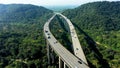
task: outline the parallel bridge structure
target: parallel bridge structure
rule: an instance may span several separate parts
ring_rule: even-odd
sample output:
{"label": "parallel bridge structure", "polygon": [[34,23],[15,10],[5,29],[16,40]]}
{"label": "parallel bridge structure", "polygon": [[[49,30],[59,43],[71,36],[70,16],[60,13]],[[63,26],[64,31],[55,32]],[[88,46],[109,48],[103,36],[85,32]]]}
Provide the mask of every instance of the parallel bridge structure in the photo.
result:
{"label": "parallel bridge structure", "polygon": [[[43,30],[47,44],[47,49],[48,63],[53,63],[55,62],[53,53],[55,52],[59,57],[59,68],[89,68],[89,67],[84,54],[79,41],[75,30],[74,27],[69,19],[63,15],[59,13],[55,13],[45,24],[44,26],[44,30]],[[64,47],[54,36],[51,32],[49,28],[49,25],[53,19],[56,15],[59,15],[65,19],[68,24],[70,29],[70,33],[72,38],[72,45],[74,52],[74,54],[73,54]]]}

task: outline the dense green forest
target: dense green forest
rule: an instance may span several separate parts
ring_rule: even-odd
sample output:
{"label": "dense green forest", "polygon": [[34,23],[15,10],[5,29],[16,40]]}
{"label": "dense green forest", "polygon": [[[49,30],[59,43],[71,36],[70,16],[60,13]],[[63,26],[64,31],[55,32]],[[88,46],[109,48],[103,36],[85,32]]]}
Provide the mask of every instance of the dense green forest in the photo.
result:
{"label": "dense green forest", "polygon": [[43,26],[46,21],[53,15],[53,13],[52,11],[40,6],[29,5],[21,4],[13,4],[11,5],[0,5],[0,68],[46,68],[47,66],[47,60],[46,51],[45,40],[43,34]]}
{"label": "dense green forest", "polygon": [[[52,66],[48,66],[47,59],[46,45],[45,40],[43,34],[43,26],[48,19],[53,15],[53,11],[52,11],[40,6],[36,6],[28,4],[14,4],[8,5],[0,4],[0,68],[57,68],[58,62],[58,61],[55,62]],[[84,4],[74,9],[69,9],[64,11],[63,14],[69,18],[71,18],[70,19],[74,25],[77,31],[78,36],[81,44],[84,51],[89,64],[90,68],[120,68],[120,41],[119,43],[120,37],[120,19],[119,21],[120,15],[120,2],[108,2],[104,1],[106,2],[96,2]],[[59,16],[56,16],[52,21],[50,25],[50,29],[51,31],[61,44],[62,43],[72,54],[73,52],[71,46],[72,45],[68,26],[67,27],[66,21]],[[56,54],[55,56],[55,60],[58,60],[58,58]]]}
{"label": "dense green forest", "polygon": [[102,2],[96,2],[84,4],[74,9],[69,9],[64,11],[63,14],[69,18],[70,18],[72,22],[76,28],[78,34],[79,34],[78,36],[80,40],[85,53],[87,58],[90,63],[89,64],[93,66],[91,67],[104,68],[120,68],[120,35],[120,2],[109,2],[106,1]]}
{"label": "dense green forest", "polygon": [[47,13],[53,12],[52,11],[45,8],[41,6],[35,6],[28,4],[9,4],[11,5],[7,4],[9,5],[0,4],[0,22],[28,22],[28,21],[32,22],[36,20],[41,19],[39,18],[43,16]]}

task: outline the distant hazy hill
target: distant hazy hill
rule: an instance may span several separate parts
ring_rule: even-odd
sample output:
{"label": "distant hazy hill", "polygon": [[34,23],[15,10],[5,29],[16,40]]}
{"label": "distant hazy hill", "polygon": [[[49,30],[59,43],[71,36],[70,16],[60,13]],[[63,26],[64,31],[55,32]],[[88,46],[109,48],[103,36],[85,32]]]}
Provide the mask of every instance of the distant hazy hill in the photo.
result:
{"label": "distant hazy hill", "polygon": [[62,12],[67,9],[72,9],[76,7],[78,5],[75,5],[71,6],[44,6],[47,8],[52,10],[56,12]]}
{"label": "distant hazy hill", "polygon": [[74,9],[68,10],[66,10],[63,14],[67,16],[74,22],[78,24],[81,28],[85,29],[89,29],[91,30],[96,29],[108,31],[113,30],[120,30],[120,2],[108,2],[104,1],[106,2],[98,2],[88,3],[80,6]]}
{"label": "distant hazy hill", "polygon": [[0,21],[11,22],[15,21],[16,22],[23,21],[27,21],[31,20],[29,21],[36,19],[37,18],[41,18],[39,17],[46,15],[44,14],[52,13],[52,11],[40,6],[36,6],[28,4],[14,4],[6,5],[0,4]]}

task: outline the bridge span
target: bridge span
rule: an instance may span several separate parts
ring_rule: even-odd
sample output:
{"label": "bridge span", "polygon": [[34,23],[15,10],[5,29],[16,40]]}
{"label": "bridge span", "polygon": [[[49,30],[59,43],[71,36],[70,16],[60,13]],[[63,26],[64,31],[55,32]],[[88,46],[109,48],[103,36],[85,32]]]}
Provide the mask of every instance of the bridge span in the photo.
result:
{"label": "bridge span", "polygon": [[[59,13],[55,14],[45,23],[44,28],[44,33],[47,44],[47,48],[48,62],[50,63],[51,62],[50,58],[52,58],[52,62],[54,62],[54,57],[51,55],[53,55],[52,52],[54,51],[59,57],[59,68],[64,68],[62,67],[67,68],[89,68],[89,66],[88,65],[84,55],[83,52],[80,52],[82,57],[84,57],[84,58],[79,57],[79,54],[77,57],[77,54],[74,55],[71,53],[58,41],[57,40],[50,31],[49,26],[49,25],[53,19],[56,15],[60,15],[62,14],[57,14]],[[67,22],[71,24],[69,24],[71,27],[72,23],[68,22],[69,21],[69,19]],[[81,48],[77,47],[78,49],[83,50]],[[77,48],[73,46],[74,50],[75,49]],[[75,34],[74,37],[77,37]],[[66,18],[63,16],[62,16],[62,17]],[[75,45],[77,44],[72,44]],[[73,27],[72,28],[73,30]],[[77,52],[78,54],[78,51]]]}
{"label": "bridge span", "polygon": [[85,63],[88,64],[84,54],[83,50],[81,46],[76,32],[74,27],[72,23],[68,18],[63,15],[59,13],[56,14],[58,14],[64,18],[68,24],[69,26],[71,36],[72,40],[72,46],[74,51],[74,55],[75,55]]}

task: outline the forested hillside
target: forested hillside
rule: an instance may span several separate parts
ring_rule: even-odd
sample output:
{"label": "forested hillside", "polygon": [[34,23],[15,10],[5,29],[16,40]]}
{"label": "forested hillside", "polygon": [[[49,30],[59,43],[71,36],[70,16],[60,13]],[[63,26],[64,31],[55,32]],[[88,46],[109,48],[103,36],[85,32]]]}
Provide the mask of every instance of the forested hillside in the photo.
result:
{"label": "forested hillside", "polygon": [[97,29],[107,31],[116,30],[120,30],[120,19],[119,21],[120,15],[120,2],[96,2],[94,3],[90,3],[82,5],[74,9],[65,11],[64,14],[66,15],[75,22],[76,22],[77,24],[78,22],[81,27],[82,28],[91,30],[93,29]]}
{"label": "forested hillside", "polygon": [[[27,4],[10,4],[8,5],[0,4],[0,68],[57,68],[58,64],[57,60],[53,66],[48,66],[47,61],[47,56],[44,36],[43,35],[43,26],[46,21],[53,15],[53,11],[47,9],[43,7]],[[70,18],[76,29],[81,44],[84,51],[90,67],[93,68],[120,68],[120,17],[120,2],[109,2],[103,1],[105,2],[98,2],[88,3],[80,6],[74,9],[72,9],[66,10],[62,13],[69,18]],[[54,35],[68,50],[72,52],[71,43],[72,45],[71,40],[67,25],[62,23],[66,23],[65,22],[61,17],[57,16],[54,20],[53,18],[51,25],[50,23],[51,29],[51,30]],[[58,60],[58,56],[55,56],[55,59]]]}
{"label": "forested hillside", "polygon": [[46,21],[53,15],[53,13],[52,11],[40,6],[29,5],[23,4],[22,4],[2,5],[4,4],[0,5],[0,68],[46,68],[47,66],[47,58],[46,51],[45,40],[43,34],[43,26]]}
{"label": "forested hillside", "polygon": [[74,9],[69,9],[63,12],[64,15],[71,19],[71,20],[76,28],[78,33],[79,33],[79,38],[84,49],[85,54],[86,53],[88,61],[91,63],[92,67],[103,68],[111,67],[112,68],[119,68],[120,66],[120,33],[120,2],[109,2],[105,1],[103,2],[96,2],[84,4]]}
{"label": "forested hillside", "polygon": [[0,4],[0,22],[5,22],[3,21],[8,22],[23,22],[28,21],[26,22],[30,21],[33,21],[37,19],[38,19],[46,14],[51,13],[49,12],[53,12],[52,11],[45,8],[41,6],[36,6],[28,4],[12,4],[8,5]]}

